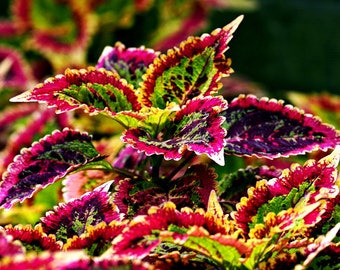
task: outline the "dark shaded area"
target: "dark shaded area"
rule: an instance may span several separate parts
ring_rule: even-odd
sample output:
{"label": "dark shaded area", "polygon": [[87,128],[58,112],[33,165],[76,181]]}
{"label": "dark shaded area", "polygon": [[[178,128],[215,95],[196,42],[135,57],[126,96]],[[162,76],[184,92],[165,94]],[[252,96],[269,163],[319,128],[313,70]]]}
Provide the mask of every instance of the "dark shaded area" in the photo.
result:
{"label": "dark shaded area", "polygon": [[[339,29],[340,21],[340,2],[333,0],[318,1],[308,0],[263,0],[259,2],[259,7],[255,10],[244,13],[245,18],[231,41],[229,54],[233,60],[232,66],[236,73],[248,76],[252,80],[261,83],[268,91],[268,95],[272,97],[279,97],[284,96],[286,90],[296,90],[304,92],[314,92],[327,91],[340,95],[340,33]],[[224,10],[211,13],[211,29],[223,25],[242,13],[242,10]]]}

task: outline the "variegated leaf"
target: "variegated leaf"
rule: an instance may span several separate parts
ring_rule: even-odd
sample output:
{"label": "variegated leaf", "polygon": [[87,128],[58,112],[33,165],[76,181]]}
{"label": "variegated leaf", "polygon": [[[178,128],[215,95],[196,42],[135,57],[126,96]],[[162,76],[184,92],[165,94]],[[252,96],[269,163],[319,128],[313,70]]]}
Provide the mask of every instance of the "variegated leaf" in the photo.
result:
{"label": "variegated leaf", "polygon": [[[214,217],[211,213],[207,213],[202,209],[197,209],[194,211],[188,207],[185,207],[180,210],[176,210],[175,204],[171,202],[166,202],[160,207],[151,207],[145,217],[137,216],[131,221],[121,235],[121,237],[117,237],[113,242],[113,254],[125,255],[142,258],[147,255],[159,245],[163,241],[167,242],[171,241],[170,236],[178,235],[177,243],[182,239],[184,243],[188,236],[193,234],[193,230],[197,229],[205,232],[205,236],[214,235],[221,237],[221,235],[226,235],[232,232],[233,227],[228,220],[221,217]],[[246,250],[248,249],[242,245]]]}
{"label": "variegated leaf", "polygon": [[321,123],[319,119],[300,110],[289,105],[284,105],[282,100],[263,98],[259,99],[252,95],[245,96],[241,95],[233,100],[222,114],[226,119],[223,125],[227,130],[226,143],[225,151],[230,153],[240,155],[255,155],[261,157],[272,158],[300,154],[314,150],[319,149],[325,150],[329,148],[333,148],[340,143],[340,136],[332,126]]}
{"label": "variegated leaf", "polygon": [[[14,241],[15,239],[6,233],[6,232],[1,226],[0,229],[0,244],[1,242],[0,249],[0,258],[9,257],[13,256],[17,254],[24,254],[24,248],[21,244],[16,241]],[[0,262],[0,268],[1,266],[1,260]]]}
{"label": "variegated leaf", "polygon": [[96,170],[91,170],[87,169],[89,170],[84,170],[67,175],[63,180],[63,184],[62,193],[64,201],[68,202],[73,199],[80,197],[87,192],[91,191],[102,184],[111,180],[112,178],[112,174],[110,171]]}
{"label": "variegated leaf", "polygon": [[112,117],[122,111],[129,111],[131,110],[138,111],[141,107],[131,86],[127,84],[125,80],[120,79],[118,75],[104,69],[97,69],[90,67],[87,69],[76,70],[67,69],[63,75],[57,75],[56,77],[45,80],[44,83],[38,85],[31,90],[23,93],[11,99],[14,102],[37,102],[46,103],[51,107],[56,107],[58,113],[74,110],[79,108],[83,109],[91,114],[103,113]]}
{"label": "variegated leaf", "polygon": [[117,220],[121,220],[121,217],[115,205],[111,203],[109,193],[104,190],[97,189],[82,196],[67,203],[62,203],[55,207],[53,211],[47,212],[45,217],[41,218],[41,224],[43,231],[47,234],[54,234],[58,240],[66,242],[68,238],[72,238],[74,236],[80,236],[93,226],[94,226],[102,222],[108,224],[112,221]]}
{"label": "variegated leaf", "polygon": [[191,100],[179,111],[176,114],[173,121],[166,130],[161,130],[164,134],[162,138],[153,136],[147,131],[141,128],[135,128],[127,130],[123,137],[124,141],[130,144],[135,148],[143,152],[147,155],[164,155],[165,160],[177,160],[181,159],[185,151],[193,151],[198,155],[205,154],[220,165],[224,165],[224,143],[225,131],[221,126],[225,118],[218,115],[222,110],[226,109],[227,103],[222,98],[216,97],[203,97]]}
{"label": "variegated leaf", "polygon": [[289,100],[295,105],[309,113],[319,116],[324,121],[335,126],[336,129],[340,129],[340,95],[332,95],[328,93],[314,94],[305,94],[294,92],[289,92],[288,95]]}
{"label": "variegated leaf", "polygon": [[200,95],[209,95],[217,91],[220,87],[219,82],[220,78],[232,72],[230,67],[231,61],[224,56],[224,52],[228,49],[227,45],[231,38],[233,33],[241,22],[242,15],[222,29],[215,29],[210,35],[206,34],[199,37],[190,37],[185,41],[181,43],[180,47],[169,50],[166,55],[160,55],[148,69],[141,87],[142,101],[146,106],[152,106],[163,109],[169,104],[173,102],[180,105],[184,105],[189,100]]}
{"label": "variegated leaf", "polygon": [[143,81],[142,76],[145,74],[148,67],[154,60],[158,55],[159,53],[151,49],[147,49],[143,46],[138,48],[126,48],[121,42],[117,42],[113,48],[109,46],[105,47],[103,52],[98,61],[96,68],[101,68],[118,73],[120,77],[126,79],[129,84],[133,85],[135,89],[139,89],[139,84]]}
{"label": "variegated leaf", "polygon": [[81,168],[86,168],[111,169],[110,164],[104,160],[93,146],[91,142],[91,138],[88,134],[68,129],[61,131],[57,131],[52,134],[45,137],[38,142],[34,143],[31,148],[22,150],[21,154],[17,156],[9,166],[3,177],[0,187],[0,207],[10,208],[14,204],[32,196],[38,190],[51,184],[65,176],[66,174]]}
{"label": "variegated leaf", "polygon": [[20,224],[15,226],[7,225],[5,228],[7,235],[12,235],[13,239],[19,241],[25,247],[26,251],[34,251],[38,252],[45,251],[57,251],[62,249],[62,244],[56,240],[55,234],[47,235],[42,231],[42,227],[38,225],[34,228],[30,225],[23,226]]}
{"label": "variegated leaf", "polygon": [[[67,115],[63,114],[55,115],[53,109],[45,109],[39,108],[38,104],[27,104],[23,103],[13,107],[11,111],[17,110],[18,115],[12,114],[7,115],[9,122],[5,123],[4,127],[6,132],[12,132],[8,134],[1,134],[6,141],[6,146],[2,154],[2,158],[0,158],[0,176],[2,174],[9,164],[13,162],[14,157],[19,154],[22,148],[31,146],[32,142],[41,138],[47,134],[49,134],[56,129],[63,129],[69,124]],[[25,112],[26,115],[19,113],[22,109],[25,111],[25,106],[21,106],[19,105],[38,105],[38,106],[32,106],[31,109]],[[0,125],[2,124],[0,118]],[[10,126],[12,130],[8,128]]]}
{"label": "variegated leaf", "polygon": [[250,248],[241,240],[230,236],[222,235],[217,235],[213,236],[209,235],[207,231],[201,227],[200,228],[194,227],[183,235],[177,234],[173,234],[173,237],[169,237],[169,235],[166,235],[166,241],[173,242],[182,246],[188,249],[206,257],[213,261],[216,265],[223,266],[223,269],[241,269],[241,260],[247,256],[250,252]]}
{"label": "variegated leaf", "polygon": [[234,173],[230,173],[226,175],[218,181],[218,193],[221,198],[225,200],[230,200],[235,201],[236,199],[240,199],[242,195],[246,195],[246,191],[250,186],[255,184],[258,180],[266,179],[268,180],[275,177],[279,177],[281,174],[281,170],[270,167],[265,166],[255,167],[250,167],[250,166],[244,169],[240,169]]}
{"label": "variegated leaf", "polygon": [[[91,37],[93,29],[93,20],[91,20],[86,11],[80,8],[72,7],[72,5],[61,5],[51,1],[48,8],[56,14],[63,14],[63,20],[50,20],[48,16],[41,16],[39,20],[31,19],[26,27],[31,28],[33,23],[34,30],[31,34],[31,45],[39,51],[51,55],[58,53],[59,59],[63,53],[68,56],[69,63],[76,62],[81,62],[84,56],[82,55]],[[26,21],[32,13],[38,13],[42,14],[45,12],[44,8],[47,8],[43,5],[36,5],[24,4],[19,1],[20,9],[26,8],[26,10],[21,12],[28,14],[20,20]],[[53,57],[49,57],[54,65],[61,65],[60,60],[53,59]],[[58,31],[62,27],[65,31]]]}
{"label": "variegated leaf", "polygon": [[[33,80],[33,76],[32,71],[28,64],[24,59],[23,55],[21,55],[20,51],[16,50],[12,48],[1,45],[0,48],[0,71],[1,85],[1,89],[2,95],[6,88],[18,89],[23,90],[28,87]],[[1,102],[0,105],[4,105]]]}
{"label": "variegated leaf", "polygon": [[116,187],[116,192],[114,195],[114,202],[119,208],[121,212],[131,216],[146,214],[150,207],[156,205],[161,205],[166,201],[170,201],[176,204],[177,208],[188,207],[195,209],[207,206],[210,193],[216,186],[216,175],[212,169],[202,164],[200,165],[193,165],[185,172],[183,176],[169,181],[167,188],[161,188],[149,182],[142,182],[139,178],[131,179],[126,179],[120,180]]}
{"label": "variegated leaf", "polygon": [[303,230],[299,230],[300,226],[308,227],[312,227],[321,222],[324,217],[330,216],[336,203],[336,198],[339,193],[339,188],[336,184],[337,178],[337,168],[340,157],[340,147],[337,147],[332,154],[318,161],[312,160],[307,161],[303,166],[295,164],[289,169],[283,170],[281,176],[272,179],[268,181],[264,180],[258,181],[255,187],[248,188],[248,196],[243,198],[237,206],[237,210],[234,216],[240,228],[246,232],[252,227],[251,235],[262,238],[267,234],[293,229],[303,234]]}
{"label": "variegated leaf", "polygon": [[75,235],[71,238],[68,238],[67,242],[64,244],[63,249],[65,251],[81,249],[85,249],[89,256],[98,256],[110,248],[112,248],[112,240],[121,233],[126,226],[127,222],[113,221],[108,224],[104,221],[94,226],[90,225],[86,227],[86,232],[80,235],[81,236]]}

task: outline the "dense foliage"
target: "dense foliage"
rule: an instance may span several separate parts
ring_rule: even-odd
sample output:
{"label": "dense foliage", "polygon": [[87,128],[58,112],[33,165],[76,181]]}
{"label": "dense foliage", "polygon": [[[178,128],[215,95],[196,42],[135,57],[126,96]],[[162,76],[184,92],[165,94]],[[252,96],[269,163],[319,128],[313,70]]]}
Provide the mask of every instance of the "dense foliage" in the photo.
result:
{"label": "dense foliage", "polygon": [[[143,47],[127,47],[120,42],[105,48],[96,65],[83,68],[69,68],[54,77],[50,78],[11,98],[11,102],[23,102],[0,110],[0,133],[6,140],[1,143],[1,166],[0,201],[2,225],[0,229],[0,269],[7,269],[107,269],[123,267],[130,269],[276,269],[284,268],[317,269],[327,264],[328,269],[340,269],[339,237],[340,223],[338,167],[340,156],[340,135],[334,120],[333,126],[322,122],[314,110],[326,111],[325,103],[333,114],[340,106],[337,98],[290,95],[292,100],[307,100],[315,107],[304,108],[307,112],[278,100],[243,93],[230,101],[223,94],[229,90],[222,82],[232,73],[231,61],[226,54],[229,42],[242,20],[242,15],[224,27],[198,37],[191,37],[164,53]],[[19,58],[9,51],[1,66],[9,81],[24,86],[25,72]],[[34,38],[37,45],[43,38],[48,45],[49,39],[41,33]],[[308,160],[297,159],[293,161],[287,157],[302,155]]]}

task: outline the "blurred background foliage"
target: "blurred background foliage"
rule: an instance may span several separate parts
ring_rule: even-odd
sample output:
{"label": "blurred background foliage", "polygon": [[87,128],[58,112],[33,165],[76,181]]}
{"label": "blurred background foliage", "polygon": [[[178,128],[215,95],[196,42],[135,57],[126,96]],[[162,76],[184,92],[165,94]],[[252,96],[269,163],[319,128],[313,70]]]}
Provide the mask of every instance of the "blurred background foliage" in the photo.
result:
{"label": "blurred background foliage", "polygon": [[178,43],[189,35],[197,35],[223,26],[240,14],[245,14],[245,18],[231,43],[229,54],[233,61],[233,66],[236,75],[243,76],[249,80],[258,84],[270,97],[285,98],[286,91],[316,92],[325,91],[336,94],[340,92],[340,34],[338,30],[340,23],[340,2],[335,0],[156,0],[1,0],[0,5],[0,45],[14,48],[21,53],[33,68],[33,74],[38,81],[45,77],[55,75],[67,67],[79,67],[95,64],[101,52],[106,45],[113,45],[117,41],[123,42],[126,46],[135,47],[143,45],[163,51]]}

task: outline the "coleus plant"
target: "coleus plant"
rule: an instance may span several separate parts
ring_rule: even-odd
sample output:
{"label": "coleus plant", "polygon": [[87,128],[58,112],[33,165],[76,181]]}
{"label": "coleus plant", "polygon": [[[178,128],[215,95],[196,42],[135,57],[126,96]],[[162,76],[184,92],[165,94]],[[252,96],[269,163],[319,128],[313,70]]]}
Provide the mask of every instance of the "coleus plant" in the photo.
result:
{"label": "coleus plant", "polygon": [[[243,18],[242,16],[224,27],[198,37],[190,37],[164,54],[144,47],[127,48],[121,43],[105,48],[96,66],[85,69],[70,69],[11,99],[16,102],[35,102],[48,104],[40,110],[50,115],[53,107],[59,115],[67,115],[60,128],[88,114],[95,121],[86,120],[94,126],[100,114],[106,117],[99,125],[110,125],[109,134],[91,136],[88,132],[75,129],[71,125],[47,135],[21,151],[8,166],[3,175],[0,187],[0,207],[11,210],[32,200],[41,190],[62,180],[62,197],[59,204],[44,214],[35,225],[7,224],[0,228],[0,269],[23,268],[85,269],[125,267],[133,269],[275,269],[286,267],[301,269],[317,269],[323,264],[334,270],[340,267],[338,233],[340,226],[338,173],[337,169],[340,157],[339,132],[316,117],[279,100],[242,95],[229,102],[218,93],[222,85],[220,80],[233,72],[230,60],[225,54],[233,34]],[[253,157],[271,159],[332,149],[331,153],[318,160],[309,160],[303,165],[295,163],[283,170],[265,166],[239,168],[231,173],[217,174],[229,165],[225,161],[227,156]],[[112,145],[118,145],[119,150],[112,150]],[[47,120],[39,123],[46,126]]]}

